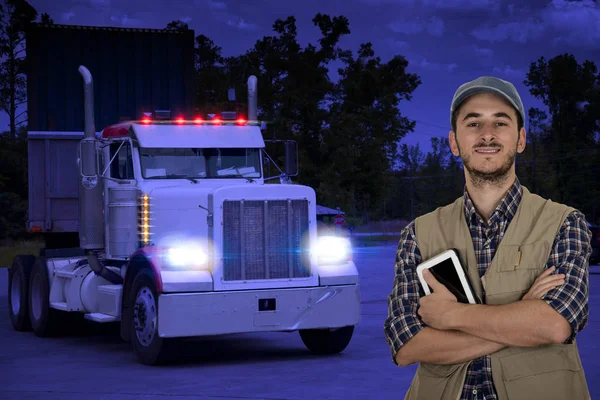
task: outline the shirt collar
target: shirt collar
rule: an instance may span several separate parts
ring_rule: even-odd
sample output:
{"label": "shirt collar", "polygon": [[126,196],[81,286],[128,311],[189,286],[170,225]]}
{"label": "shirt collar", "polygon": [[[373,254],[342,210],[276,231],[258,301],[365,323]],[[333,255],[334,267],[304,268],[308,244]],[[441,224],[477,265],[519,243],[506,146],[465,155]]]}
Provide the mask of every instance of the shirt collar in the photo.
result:
{"label": "shirt collar", "polygon": [[[502,216],[510,221],[514,216],[522,198],[523,189],[518,178],[515,176],[515,181],[506,193],[490,217],[490,223]],[[468,193],[466,185],[464,186],[464,211],[467,222],[470,223],[474,217],[478,215],[475,207]]]}

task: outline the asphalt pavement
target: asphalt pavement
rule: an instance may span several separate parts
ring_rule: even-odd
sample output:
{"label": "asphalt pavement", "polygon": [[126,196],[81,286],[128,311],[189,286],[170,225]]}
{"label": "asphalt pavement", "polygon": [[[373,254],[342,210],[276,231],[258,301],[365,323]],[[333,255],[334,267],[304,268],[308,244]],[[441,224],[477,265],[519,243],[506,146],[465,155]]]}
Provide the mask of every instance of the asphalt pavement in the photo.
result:
{"label": "asphalt pavement", "polygon": [[[263,333],[212,337],[186,342],[179,347],[173,363],[160,367],[151,367],[138,364],[128,344],[120,340],[117,325],[97,325],[85,320],[70,335],[57,338],[37,338],[30,332],[17,332],[12,329],[7,312],[7,270],[0,268],[0,399],[127,399],[194,399],[211,400],[244,399],[295,400],[315,398],[320,399],[402,399],[415,372],[415,366],[400,368],[393,365],[383,334],[382,326],[387,313],[386,297],[392,286],[395,245],[356,248],[355,259],[361,274],[361,288],[362,316],[351,343],[343,353],[333,356],[314,356],[307,351],[297,333]],[[600,397],[600,350],[596,340],[600,326],[600,292],[596,289],[600,283],[600,267],[590,267],[590,321],[588,327],[577,338],[592,398]]]}

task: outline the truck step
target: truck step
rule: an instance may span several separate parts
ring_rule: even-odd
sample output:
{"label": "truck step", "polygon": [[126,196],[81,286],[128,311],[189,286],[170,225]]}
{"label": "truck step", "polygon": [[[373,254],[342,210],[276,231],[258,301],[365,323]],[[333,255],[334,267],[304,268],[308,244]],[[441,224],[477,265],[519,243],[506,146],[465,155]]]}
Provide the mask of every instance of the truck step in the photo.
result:
{"label": "truck step", "polygon": [[51,302],[51,308],[52,308],[64,311],[69,311],[69,309],[67,307],[67,303],[65,302]]}
{"label": "truck step", "polygon": [[122,292],[123,288],[122,285],[99,285],[97,291],[98,289],[98,295],[97,299],[98,303],[98,313],[106,315],[115,317],[120,316],[121,312],[121,308]]}
{"label": "truck step", "polygon": [[119,318],[114,316],[101,313],[90,313],[84,315],[85,319],[101,323],[105,323],[117,321],[119,320]]}
{"label": "truck step", "polygon": [[76,276],[76,273],[72,271],[58,269],[54,271],[54,273],[56,277],[67,278],[72,278]]}

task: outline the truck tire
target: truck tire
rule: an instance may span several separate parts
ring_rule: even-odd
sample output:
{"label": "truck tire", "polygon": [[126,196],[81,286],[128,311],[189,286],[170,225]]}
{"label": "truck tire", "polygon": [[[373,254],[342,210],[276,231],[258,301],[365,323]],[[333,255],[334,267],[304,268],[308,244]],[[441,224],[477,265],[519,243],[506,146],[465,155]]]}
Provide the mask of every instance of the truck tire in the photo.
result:
{"label": "truck tire", "polygon": [[29,316],[34,334],[39,337],[48,337],[57,335],[62,327],[64,318],[64,313],[56,309],[50,308],[50,281],[48,273],[46,257],[38,257],[33,266],[29,283],[29,296],[28,300],[29,312]]}
{"label": "truck tire", "polygon": [[130,326],[130,341],[135,354],[139,362],[146,365],[157,365],[164,364],[167,360],[167,356],[169,352],[171,341],[159,337],[158,332],[158,297],[151,271],[145,268],[137,273],[132,284],[131,291],[128,297],[131,316],[129,320]]}
{"label": "truck tire", "polygon": [[9,314],[13,327],[17,331],[27,331],[31,330],[31,325],[29,317],[28,299],[29,287],[29,282],[32,268],[35,261],[35,257],[31,255],[19,255],[15,257],[12,265],[8,270],[8,306]]}
{"label": "truck tire", "polygon": [[310,351],[317,354],[336,354],[342,352],[349,344],[354,332],[354,326],[348,326],[336,329],[314,329],[300,330],[300,335],[303,342]]}

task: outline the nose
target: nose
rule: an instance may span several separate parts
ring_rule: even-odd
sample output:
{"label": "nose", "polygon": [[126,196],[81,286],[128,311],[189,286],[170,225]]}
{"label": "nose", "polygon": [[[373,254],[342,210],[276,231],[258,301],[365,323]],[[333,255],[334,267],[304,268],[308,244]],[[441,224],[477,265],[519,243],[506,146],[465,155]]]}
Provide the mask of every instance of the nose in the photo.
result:
{"label": "nose", "polygon": [[496,140],[495,134],[493,128],[487,124],[482,127],[482,128],[480,132],[480,141],[485,142],[483,143],[489,144],[494,143]]}

